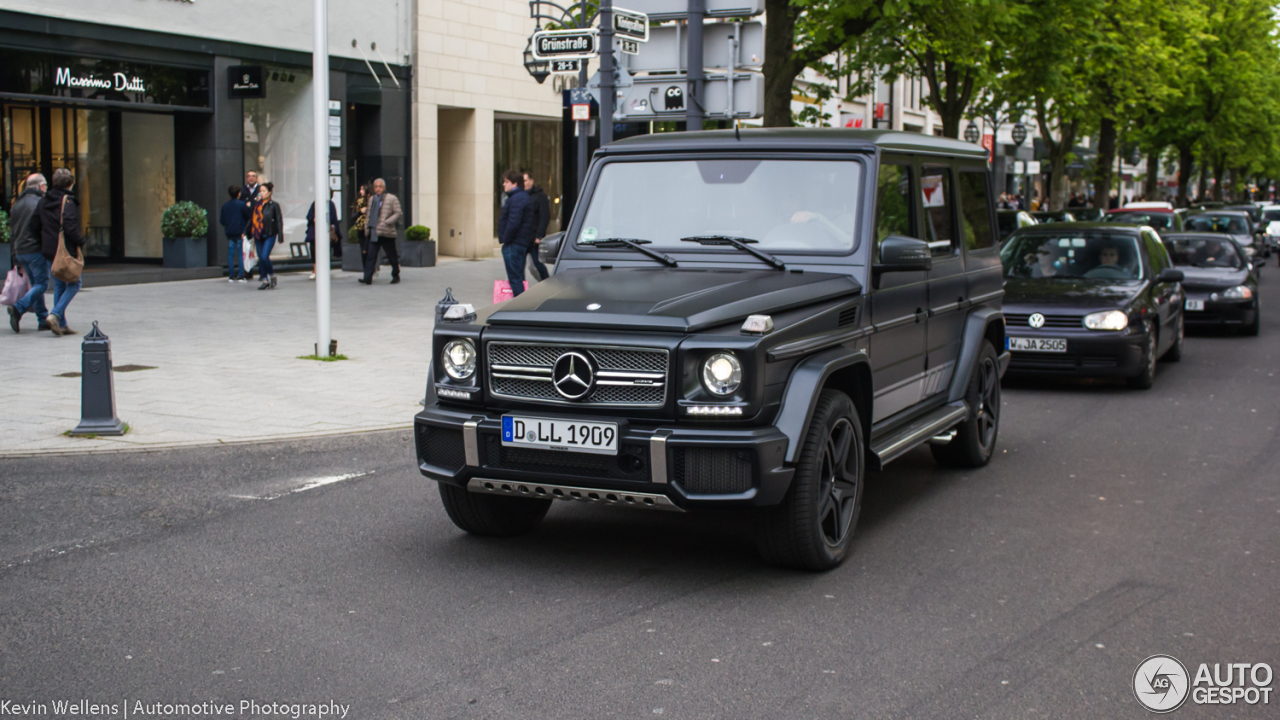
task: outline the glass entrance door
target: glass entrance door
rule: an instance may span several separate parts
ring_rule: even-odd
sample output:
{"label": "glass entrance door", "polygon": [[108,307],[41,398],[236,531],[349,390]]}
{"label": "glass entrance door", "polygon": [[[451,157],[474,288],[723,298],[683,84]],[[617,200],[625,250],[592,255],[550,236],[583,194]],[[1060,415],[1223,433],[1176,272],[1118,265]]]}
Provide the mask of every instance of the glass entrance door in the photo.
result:
{"label": "glass entrance door", "polygon": [[0,141],[7,206],[21,193],[28,175],[39,171],[49,180],[56,168],[68,168],[76,178],[75,195],[80,205],[82,232],[86,240],[86,257],[107,258],[111,256],[112,222],[110,130],[108,111],[57,106],[51,107],[7,105],[0,107],[3,135]]}

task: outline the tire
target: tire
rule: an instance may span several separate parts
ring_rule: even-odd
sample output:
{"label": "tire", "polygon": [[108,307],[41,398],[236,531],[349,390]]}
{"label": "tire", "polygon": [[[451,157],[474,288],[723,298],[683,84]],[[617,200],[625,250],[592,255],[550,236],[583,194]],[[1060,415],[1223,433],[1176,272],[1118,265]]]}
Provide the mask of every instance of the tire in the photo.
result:
{"label": "tire", "polygon": [[956,427],[956,435],[950,442],[943,445],[930,445],[931,452],[938,463],[945,466],[963,468],[978,468],[986,465],[993,455],[999,428],[1001,394],[998,357],[990,342],[984,339],[965,396],[966,402],[971,410],[971,417]]}
{"label": "tire", "polygon": [[1242,327],[1241,332],[1242,335],[1255,337],[1260,334],[1260,311],[1261,313],[1260,302],[1255,310],[1254,320],[1248,325]]}
{"label": "tire", "polygon": [[777,506],[760,511],[755,518],[758,552],[767,563],[791,569],[822,571],[837,567],[848,554],[861,508],[865,471],[864,445],[861,425],[855,406],[845,393],[829,389],[822,391],[802,445],[795,477],[782,502]]}
{"label": "tire", "polygon": [[464,488],[445,483],[438,483],[441,498],[447,513],[456,526],[469,533],[484,536],[510,537],[526,533],[534,529],[542,520],[552,503],[552,499],[542,499],[504,496],[473,493]]}
{"label": "tire", "polygon": [[1185,315],[1180,315],[1178,323],[1177,336],[1173,344],[1160,359],[1164,361],[1173,362],[1179,362],[1182,358],[1182,354],[1185,335]]}
{"label": "tire", "polygon": [[1148,389],[1153,386],[1157,361],[1158,335],[1154,326],[1148,322],[1147,329],[1148,340],[1143,352],[1142,367],[1136,375],[1127,379],[1127,384],[1131,387],[1137,389]]}

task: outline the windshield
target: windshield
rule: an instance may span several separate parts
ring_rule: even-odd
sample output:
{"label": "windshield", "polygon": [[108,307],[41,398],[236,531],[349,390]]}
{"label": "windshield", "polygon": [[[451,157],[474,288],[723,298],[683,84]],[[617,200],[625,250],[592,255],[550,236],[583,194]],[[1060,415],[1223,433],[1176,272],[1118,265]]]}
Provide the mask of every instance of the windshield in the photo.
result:
{"label": "windshield", "polygon": [[1233,234],[1249,234],[1245,218],[1238,215],[1232,215],[1205,213],[1187,217],[1184,222],[1185,229],[1189,231],[1217,232]]}
{"label": "windshield", "polygon": [[1103,217],[1103,221],[1136,225],[1146,225],[1158,230],[1169,230],[1172,226],[1172,215],[1161,213],[1125,212],[1121,213],[1110,213]]}
{"label": "windshield", "polygon": [[1243,267],[1243,261],[1230,241],[1213,238],[1192,238],[1186,239],[1178,238],[1167,243],[1172,260],[1176,266],[1189,266],[1205,268],[1213,267],[1238,269]]}
{"label": "windshield", "polygon": [[1100,232],[1076,232],[1067,234],[1028,233],[1013,237],[1000,251],[1006,277],[1026,278],[1136,280],[1143,276],[1137,239],[1131,235]]}
{"label": "windshield", "polygon": [[759,240],[753,247],[768,252],[788,251],[849,252],[856,248],[855,235],[863,165],[854,161],[709,159],[705,160],[614,162],[604,165],[576,240],[581,245],[616,237],[644,239],[661,246],[687,252],[698,247],[680,242],[681,237],[723,235]]}
{"label": "windshield", "polygon": [[1263,219],[1269,222],[1276,221],[1280,221],[1280,210],[1266,210],[1263,214]]}

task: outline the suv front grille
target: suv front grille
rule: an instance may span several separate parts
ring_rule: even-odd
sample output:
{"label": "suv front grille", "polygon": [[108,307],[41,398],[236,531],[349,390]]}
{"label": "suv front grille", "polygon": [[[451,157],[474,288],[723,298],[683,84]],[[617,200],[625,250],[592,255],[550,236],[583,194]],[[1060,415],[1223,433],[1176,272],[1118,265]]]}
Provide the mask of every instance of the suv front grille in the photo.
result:
{"label": "suv front grille", "polygon": [[[628,407],[661,407],[665,402],[669,352],[663,349],[592,346],[555,345],[502,342],[491,342],[486,345],[491,394],[498,397],[544,403]],[[590,356],[596,364],[598,373],[592,392],[580,401],[571,401],[561,396],[552,385],[552,372],[556,361],[567,352],[579,352]]]}

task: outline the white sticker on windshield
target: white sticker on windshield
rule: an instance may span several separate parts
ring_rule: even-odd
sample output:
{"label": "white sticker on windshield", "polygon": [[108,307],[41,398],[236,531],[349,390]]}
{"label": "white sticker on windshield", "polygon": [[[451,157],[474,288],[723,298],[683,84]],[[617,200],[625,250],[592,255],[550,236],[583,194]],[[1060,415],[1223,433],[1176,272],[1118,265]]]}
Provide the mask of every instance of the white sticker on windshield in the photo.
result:
{"label": "white sticker on windshield", "polygon": [[598,230],[594,227],[585,227],[582,232],[582,240],[586,242],[592,242],[598,237]]}

